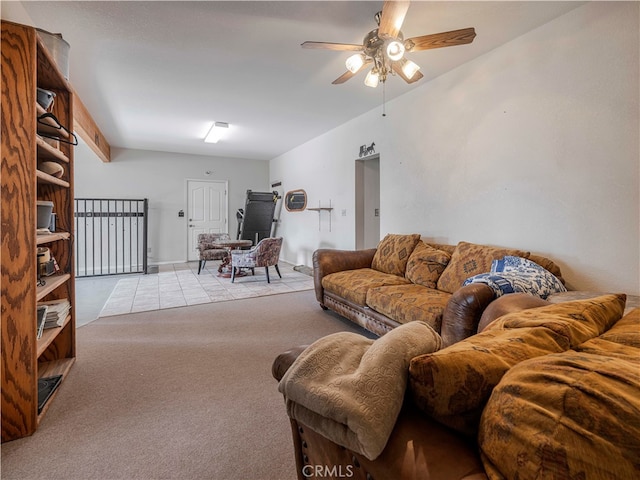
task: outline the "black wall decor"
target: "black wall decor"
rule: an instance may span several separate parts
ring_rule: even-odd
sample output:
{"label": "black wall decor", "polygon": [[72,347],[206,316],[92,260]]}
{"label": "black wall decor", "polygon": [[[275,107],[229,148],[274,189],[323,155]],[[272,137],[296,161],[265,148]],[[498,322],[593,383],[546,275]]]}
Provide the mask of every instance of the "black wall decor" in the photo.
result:
{"label": "black wall decor", "polygon": [[359,157],[367,156],[371,154],[375,153],[375,143],[373,142],[369,146],[365,145],[360,145]]}

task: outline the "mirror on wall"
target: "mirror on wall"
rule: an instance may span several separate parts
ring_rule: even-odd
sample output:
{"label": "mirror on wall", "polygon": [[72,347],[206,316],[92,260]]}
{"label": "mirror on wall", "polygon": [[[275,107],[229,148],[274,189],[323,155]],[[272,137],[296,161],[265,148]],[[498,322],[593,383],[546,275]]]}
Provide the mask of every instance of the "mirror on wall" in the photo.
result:
{"label": "mirror on wall", "polygon": [[305,190],[301,189],[289,191],[285,195],[285,200],[284,204],[287,211],[301,211],[305,210],[307,202],[307,196]]}

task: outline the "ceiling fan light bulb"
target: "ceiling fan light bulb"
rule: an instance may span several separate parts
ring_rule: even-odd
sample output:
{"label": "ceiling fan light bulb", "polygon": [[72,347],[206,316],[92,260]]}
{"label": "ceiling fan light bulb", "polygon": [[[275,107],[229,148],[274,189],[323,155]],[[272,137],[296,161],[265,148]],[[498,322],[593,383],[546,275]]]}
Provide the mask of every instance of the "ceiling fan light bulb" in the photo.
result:
{"label": "ceiling fan light bulb", "polygon": [[386,49],[387,57],[392,61],[396,61],[400,60],[403,56],[405,52],[405,48],[403,44],[397,40],[393,40],[388,43]]}
{"label": "ceiling fan light bulb", "polygon": [[376,88],[379,82],[379,76],[378,72],[377,72],[372,69],[367,75],[364,81],[365,85],[372,88]]}
{"label": "ceiling fan light bulb", "polygon": [[364,59],[362,54],[355,54],[346,59],[346,68],[352,73],[357,73],[364,64]]}
{"label": "ceiling fan light bulb", "polygon": [[407,60],[403,63],[402,67],[402,71],[407,78],[410,79],[417,73],[420,68],[417,64],[409,60]]}

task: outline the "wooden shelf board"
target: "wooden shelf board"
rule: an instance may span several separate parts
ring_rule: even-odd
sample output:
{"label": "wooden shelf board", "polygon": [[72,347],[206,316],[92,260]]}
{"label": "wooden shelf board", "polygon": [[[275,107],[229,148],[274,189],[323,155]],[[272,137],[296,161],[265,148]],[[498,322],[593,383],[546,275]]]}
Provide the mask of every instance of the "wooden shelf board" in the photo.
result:
{"label": "wooden shelf board", "polygon": [[65,358],[52,361],[38,363],[38,378],[48,377],[62,374],[64,377],[68,373],[75,360],[74,356],[69,358]]}
{"label": "wooden shelf board", "polygon": [[36,173],[37,183],[46,183],[53,184],[69,188],[70,186],[69,182],[60,179],[39,170],[37,170]]}
{"label": "wooden shelf board", "polygon": [[37,235],[36,240],[36,244],[39,245],[53,242],[61,240],[68,240],[71,236],[69,232],[53,232],[55,233],[47,234]]}
{"label": "wooden shelf board", "polygon": [[[43,362],[38,364],[38,378],[51,377],[49,376],[59,375],[63,376],[62,381],[63,383],[75,360],[75,358],[63,358],[55,361]],[[59,391],[61,384],[53,393],[44,406],[41,412],[38,416],[38,423],[42,420],[53,400]]]}
{"label": "wooden shelf board", "polygon": [[40,357],[51,343],[54,341],[57,336],[62,330],[71,320],[71,315],[69,314],[65,319],[62,326],[47,329],[43,330],[43,333],[41,338],[37,340],[37,356]]}
{"label": "wooden shelf board", "polygon": [[38,154],[38,159],[43,160],[58,160],[69,164],[69,158],[61,151],[45,142],[43,138],[39,136],[36,136],[36,142]]}
{"label": "wooden shelf board", "polygon": [[45,285],[36,287],[36,300],[40,300],[60,286],[71,279],[71,274],[59,274],[51,276],[47,277],[44,277]]}

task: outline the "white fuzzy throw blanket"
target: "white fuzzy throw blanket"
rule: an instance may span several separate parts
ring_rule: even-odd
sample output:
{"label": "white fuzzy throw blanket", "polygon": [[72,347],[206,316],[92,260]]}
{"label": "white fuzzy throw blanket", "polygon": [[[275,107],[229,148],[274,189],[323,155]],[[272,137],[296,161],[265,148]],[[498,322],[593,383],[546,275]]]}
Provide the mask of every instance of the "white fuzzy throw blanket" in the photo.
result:
{"label": "white fuzzy throw blanket", "polygon": [[372,460],[378,457],[383,450],[392,431],[403,403],[407,383],[409,363],[413,357],[438,350],[441,346],[441,337],[425,322],[416,321],[399,326],[375,341],[354,333],[342,332],[323,337],[308,347],[294,362],[280,381],[279,390],[284,395],[289,416],[313,429],[335,443],[359,453]]}

